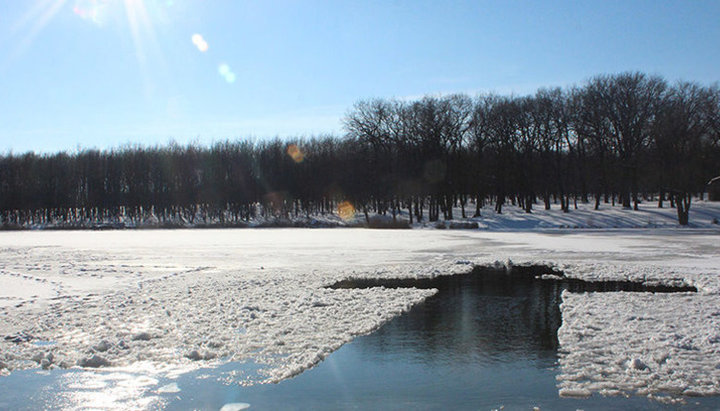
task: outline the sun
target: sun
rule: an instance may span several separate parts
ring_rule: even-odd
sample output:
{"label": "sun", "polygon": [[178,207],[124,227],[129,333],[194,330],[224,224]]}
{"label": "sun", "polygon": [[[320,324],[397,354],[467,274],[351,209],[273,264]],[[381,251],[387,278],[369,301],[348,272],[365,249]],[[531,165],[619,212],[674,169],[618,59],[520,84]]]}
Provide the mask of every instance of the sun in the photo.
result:
{"label": "sun", "polygon": [[11,30],[18,38],[15,49],[12,54],[17,55],[21,54],[30,47],[35,39],[50,22],[61,13],[70,12],[80,20],[93,24],[99,28],[104,28],[113,24],[121,24],[129,29],[136,52],[137,59],[141,67],[145,67],[148,54],[156,44],[155,28],[152,21],[162,19],[162,10],[173,6],[172,0],[146,2],[145,0],[37,0],[30,3],[28,9],[17,22],[13,24]]}

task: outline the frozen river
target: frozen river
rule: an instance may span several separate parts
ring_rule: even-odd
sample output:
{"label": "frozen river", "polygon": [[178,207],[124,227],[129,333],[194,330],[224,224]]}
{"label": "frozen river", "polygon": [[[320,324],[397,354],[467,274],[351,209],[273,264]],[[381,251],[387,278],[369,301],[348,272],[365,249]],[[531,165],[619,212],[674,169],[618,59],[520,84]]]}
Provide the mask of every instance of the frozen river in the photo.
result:
{"label": "frozen river", "polygon": [[[225,230],[174,230],[67,232],[0,232],[0,373],[29,368],[97,367],[102,375],[129,373],[145,376],[134,392],[155,392],[203,367],[218,367],[229,362],[254,362],[260,367],[262,381],[277,382],[305,371],[354,338],[369,333],[431,295],[435,290],[377,288],[332,290],[324,287],[345,278],[418,278],[470,271],[474,265],[508,266],[539,263],[550,264],[570,277],[598,280],[618,279],[659,283],[695,285],[699,292],[663,295],[646,293],[562,293],[562,325],[559,331],[557,395],[576,397],[625,394],[655,397],[662,401],[720,395],[720,237],[717,230],[599,230],[576,232],[502,232],[419,230],[385,231],[357,229],[231,229]],[[139,408],[151,404],[135,403],[142,395],[102,399],[112,406]],[[11,389],[9,380],[0,379],[0,392]],[[243,381],[242,374],[226,378]]]}

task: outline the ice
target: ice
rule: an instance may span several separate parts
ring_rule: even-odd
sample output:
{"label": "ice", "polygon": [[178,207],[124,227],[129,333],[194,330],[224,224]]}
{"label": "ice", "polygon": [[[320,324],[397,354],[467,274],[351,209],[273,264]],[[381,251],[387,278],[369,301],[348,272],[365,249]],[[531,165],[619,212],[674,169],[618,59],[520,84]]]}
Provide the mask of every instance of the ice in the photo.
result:
{"label": "ice", "polygon": [[577,389],[561,388],[559,391],[559,396],[562,397],[570,397],[585,398],[591,396],[592,392],[586,389]]}
{"label": "ice", "polygon": [[229,403],[222,406],[220,410],[221,411],[237,411],[244,410],[250,408],[250,404],[246,403]]}
{"label": "ice", "polygon": [[[637,358],[632,358],[628,363],[628,368],[632,370],[636,370],[641,371],[649,370],[649,368],[641,359]],[[666,358],[668,357],[663,357]]]}
{"label": "ice", "polygon": [[101,352],[105,352],[112,347],[111,346],[106,340],[102,340],[101,342],[96,345],[92,347],[94,351]]}
{"label": "ice", "polygon": [[[655,213],[612,210],[616,220],[586,210],[568,215],[538,211],[529,216],[512,213],[480,219],[499,231],[467,230],[262,229],[0,232],[0,367],[1,374],[29,367],[69,368],[77,365],[111,370],[143,366],[143,372],[160,378],[231,361],[259,363],[264,382],[277,382],[305,371],[360,334],[368,334],[437,291],[414,289],[327,289],[328,285],[347,278],[421,278],[469,272],[476,265],[503,267],[542,263],[570,277],[591,280],[628,280],[662,284],[687,284],[697,286],[699,293],[667,294],[625,293],[563,294],[558,394],[582,397],[587,394],[702,395],[720,393],[720,248],[718,228],[674,228],[670,223],[670,210],[661,211],[653,229],[620,229],[511,231],[531,219],[546,221],[547,226],[564,226],[583,216],[594,215],[594,227],[630,226]],[[718,206],[700,202],[692,208],[707,218],[720,214]],[[36,345],[36,341],[53,341],[52,345]]]}
{"label": "ice", "polygon": [[169,384],[162,386],[157,389],[157,393],[177,393],[181,392],[181,390],[177,384],[178,383],[169,383]]}
{"label": "ice", "polygon": [[133,341],[147,341],[151,339],[152,337],[150,333],[146,332],[140,332],[133,335],[132,338]]}
{"label": "ice", "polygon": [[720,342],[715,337],[720,329],[720,317],[714,316],[711,307],[719,307],[720,294],[675,293],[671,294],[631,293],[620,292],[575,294],[564,291],[562,305],[563,323],[558,333],[561,349],[559,387],[572,391],[585,390],[593,392],[611,387],[617,394],[634,395],[662,394],[675,395],[720,395],[720,370],[717,366],[720,355]]}
{"label": "ice", "polygon": [[107,367],[107,366],[111,365],[110,361],[99,355],[93,355],[87,358],[82,358],[78,361],[78,365],[82,367],[91,368]]}
{"label": "ice", "polygon": [[[455,265],[453,260],[415,269],[414,257],[424,254],[413,241],[409,253],[396,254],[398,237],[394,234],[361,230],[183,230],[177,231],[111,232],[104,233],[72,232],[61,238],[46,232],[32,233],[40,247],[33,247],[23,232],[2,250],[5,264],[48,267],[33,272],[55,278],[56,255],[74,255],[73,267],[107,264],[113,270],[132,266],[131,275],[116,277],[115,271],[66,269],[65,276],[82,278],[92,271],[100,281],[106,276],[111,277],[107,284],[94,283],[91,290],[65,289],[62,298],[39,300],[20,309],[0,313],[9,320],[0,324],[0,335],[30,335],[29,342],[40,339],[55,341],[56,367],[69,367],[77,364],[88,367],[126,366],[138,361],[181,367],[193,362],[199,367],[227,361],[242,361],[252,358],[267,366],[265,375],[270,382],[294,375],[315,364],[355,336],[373,331],[385,322],[432,294],[434,290],[330,290],[323,287],[351,274],[352,267],[361,275],[433,275]],[[13,359],[0,358],[10,368],[25,368],[24,358],[29,358],[42,348],[3,340],[3,355],[13,355]],[[381,266],[367,256],[373,256],[395,263]],[[446,272],[472,270],[470,264]],[[433,238],[422,231],[416,231],[421,238]],[[107,361],[93,361],[94,355]],[[36,260],[27,260],[28,253]]]}

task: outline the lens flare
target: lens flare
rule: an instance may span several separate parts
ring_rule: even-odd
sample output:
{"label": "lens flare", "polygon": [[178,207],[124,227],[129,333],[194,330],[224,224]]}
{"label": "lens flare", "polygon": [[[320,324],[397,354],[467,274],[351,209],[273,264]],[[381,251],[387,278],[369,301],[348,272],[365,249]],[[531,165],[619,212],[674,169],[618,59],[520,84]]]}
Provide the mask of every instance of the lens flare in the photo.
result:
{"label": "lens flare", "polygon": [[356,211],[353,205],[348,201],[344,201],[338,204],[337,211],[338,215],[344,220],[349,220],[355,216]]}
{"label": "lens flare", "polygon": [[299,163],[303,161],[304,159],[304,155],[298,146],[294,144],[290,144],[287,148],[287,154],[292,158],[294,162]]}
{"label": "lens flare", "polygon": [[195,33],[197,34],[193,34],[191,38],[192,42],[197,48],[200,52],[206,52],[208,49],[208,44],[204,39],[202,35]]}
{"label": "lens flare", "polygon": [[229,83],[234,83],[236,80],[236,75],[235,75],[227,64],[224,63],[219,65],[218,70],[219,74]]}

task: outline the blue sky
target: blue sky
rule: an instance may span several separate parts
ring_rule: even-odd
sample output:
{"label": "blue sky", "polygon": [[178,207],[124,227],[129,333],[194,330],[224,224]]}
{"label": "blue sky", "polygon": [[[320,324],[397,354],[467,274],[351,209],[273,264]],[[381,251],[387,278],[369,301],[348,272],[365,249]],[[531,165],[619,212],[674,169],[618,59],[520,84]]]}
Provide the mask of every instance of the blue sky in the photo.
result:
{"label": "blue sky", "polygon": [[453,1],[338,1],[106,0],[0,0],[0,152],[51,152],[81,148],[110,148],[128,144],[156,145],[174,141],[206,144],[225,139],[300,136],[342,132],[341,119],[357,100],[376,97],[410,98],[427,94],[466,92],[530,93],[543,86],[563,86],[580,83],[596,74],[638,70],[676,80],[681,79],[710,84],[720,80],[720,1]]}

